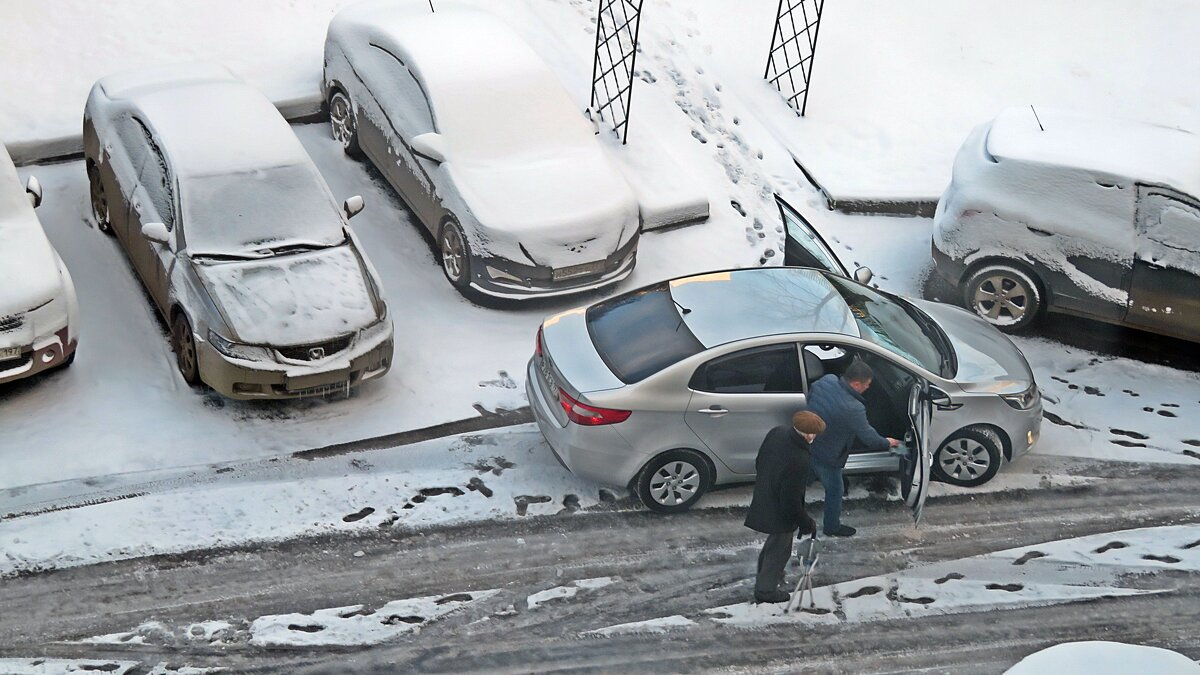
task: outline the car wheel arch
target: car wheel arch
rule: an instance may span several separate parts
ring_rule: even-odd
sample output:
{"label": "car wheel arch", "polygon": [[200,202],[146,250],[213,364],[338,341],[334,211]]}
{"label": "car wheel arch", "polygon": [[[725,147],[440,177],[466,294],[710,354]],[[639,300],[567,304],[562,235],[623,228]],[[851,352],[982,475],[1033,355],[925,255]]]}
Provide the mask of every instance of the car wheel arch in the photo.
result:
{"label": "car wheel arch", "polygon": [[700,456],[704,461],[708,469],[711,480],[708,489],[718,484],[717,478],[720,473],[717,464],[707,451],[697,447],[682,446],[672,447],[655,452],[639,465],[637,470],[630,479],[626,486],[633,493],[637,493],[637,484],[644,471],[656,460],[668,454],[675,452],[689,452]]}
{"label": "car wheel arch", "polygon": [[939,449],[950,439],[960,432],[969,430],[973,430],[994,436],[998,439],[1002,456],[1005,462],[1012,460],[1012,442],[1007,433],[1000,427],[990,423],[980,422],[965,425],[952,431],[939,441],[935,451]]}
{"label": "car wheel arch", "polygon": [[1042,299],[1043,309],[1047,308],[1052,305],[1052,289],[1047,280],[1047,275],[1040,273],[1033,263],[1025,260],[997,255],[990,255],[978,259],[967,265],[958,281],[958,285],[960,289],[968,283],[973,275],[990,265],[1004,265],[1013,267],[1026,274],[1037,286]]}

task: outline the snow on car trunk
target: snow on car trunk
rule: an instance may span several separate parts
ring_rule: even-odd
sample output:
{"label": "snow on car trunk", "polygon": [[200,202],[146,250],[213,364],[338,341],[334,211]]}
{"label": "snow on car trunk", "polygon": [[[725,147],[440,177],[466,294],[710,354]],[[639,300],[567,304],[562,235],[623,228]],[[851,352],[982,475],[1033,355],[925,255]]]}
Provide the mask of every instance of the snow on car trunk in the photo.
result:
{"label": "snow on car trunk", "polygon": [[236,334],[237,339],[250,344],[277,345],[307,344],[354,332],[374,322],[377,316],[359,259],[349,245],[335,248],[246,262],[199,263],[196,268]]}
{"label": "snow on car trunk", "polygon": [[0,143],[0,316],[28,311],[49,301],[57,295],[62,285],[54,251],[42,228],[8,154]]}

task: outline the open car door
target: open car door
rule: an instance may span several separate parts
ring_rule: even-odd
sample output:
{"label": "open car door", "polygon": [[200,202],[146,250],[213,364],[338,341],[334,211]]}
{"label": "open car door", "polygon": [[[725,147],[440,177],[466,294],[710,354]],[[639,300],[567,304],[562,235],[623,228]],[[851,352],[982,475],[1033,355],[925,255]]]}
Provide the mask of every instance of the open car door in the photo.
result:
{"label": "open car door", "polygon": [[933,458],[929,448],[928,437],[928,428],[931,417],[931,402],[926,383],[918,382],[911,387],[908,404],[908,414],[911,426],[911,438],[907,438],[907,456],[900,461],[900,469],[901,491],[907,505],[913,512],[914,524],[919,526],[923,510],[923,506],[928,493],[931,477]]}
{"label": "open car door", "polygon": [[782,197],[777,194],[775,198],[779,209],[786,233],[784,265],[811,267],[829,271],[844,277],[850,278],[849,272],[809,222]]}

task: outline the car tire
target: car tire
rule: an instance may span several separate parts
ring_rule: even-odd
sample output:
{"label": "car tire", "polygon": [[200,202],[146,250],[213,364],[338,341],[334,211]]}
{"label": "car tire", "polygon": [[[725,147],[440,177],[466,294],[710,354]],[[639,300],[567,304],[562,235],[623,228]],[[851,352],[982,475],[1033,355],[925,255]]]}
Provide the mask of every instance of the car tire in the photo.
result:
{"label": "car tire", "polygon": [[636,488],[641,501],[651,510],[663,513],[675,513],[685,511],[695,504],[710,487],[713,480],[712,471],[705,457],[692,450],[674,450],[659,455],[649,462],[638,475]]}
{"label": "car tire", "polygon": [[331,133],[334,139],[341,144],[346,154],[356,158],[361,156],[361,150],[357,133],[357,122],[352,102],[348,95],[339,89],[333,89],[327,103],[329,112]]}
{"label": "car tire", "polygon": [[447,279],[454,287],[461,291],[465,291],[469,287],[472,275],[471,268],[471,255],[470,246],[460,226],[454,220],[447,220],[442,226],[438,234],[437,245],[440,264]]}
{"label": "car tire", "polygon": [[198,357],[193,332],[190,322],[182,311],[174,313],[171,323],[171,344],[176,357],[176,365],[185,382],[192,387],[200,384]]}
{"label": "car tire", "polygon": [[108,203],[98,169],[90,159],[87,164],[87,173],[89,181],[89,200],[94,221],[98,230],[109,235],[113,234],[109,213]]}
{"label": "car tire", "polygon": [[963,299],[965,306],[989,323],[1005,332],[1018,332],[1027,328],[1036,320],[1043,307],[1043,300],[1040,286],[1032,274],[1017,266],[1006,264],[988,264],[973,272],[963,287]]}
{"label": "car tire", "polygon": [[976,487],[990,481],[999,470],[1002,460],[1002,454],[999,437],[993,430],[974,427],[969,427],[957,431],[944,441],[934,454],[933,477],[938,481],[961,487]]}

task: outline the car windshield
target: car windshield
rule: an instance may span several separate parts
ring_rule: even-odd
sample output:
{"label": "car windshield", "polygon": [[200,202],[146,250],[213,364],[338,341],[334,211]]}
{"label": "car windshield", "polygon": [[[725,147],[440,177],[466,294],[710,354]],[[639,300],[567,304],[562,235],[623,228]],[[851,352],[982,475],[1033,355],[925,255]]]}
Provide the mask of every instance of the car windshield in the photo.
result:
{"label": "car windshield", "polygon": [[940,328],[913,306],[901,300],[891,298],[868,287],[829,273],[826,278],[843,297],[860,329],[861,337],[927,370],[947,378],[953,377],[956,366],[953,351]]}
{"label": "car windshield", "polygon": [[246,172],[183,178],[180,182],[180,204],[184,219],[187,245],[192,254],[233,257],[259,257],[337,245],[344,241],[345,235],[340,216],[312,168],[302,164]]}
{"label": "car windshield", "polygon": [[586,315],[587,327],[595,348],[607,366],[619,379],[627,384],[638,382],[688,357],[703,351],[704,347],[685,323],[671,295],[668,283],[664,282],[617,297],[589,308]]}

